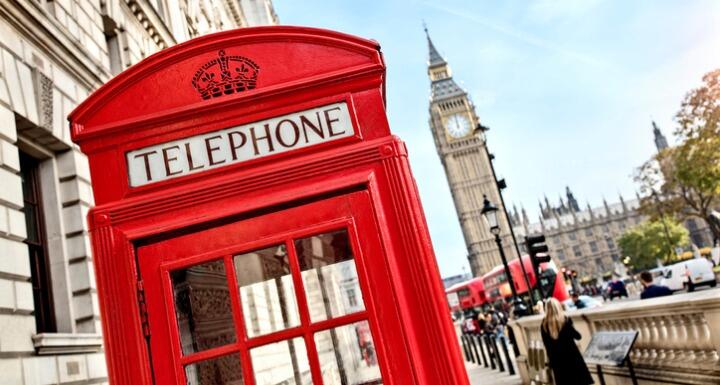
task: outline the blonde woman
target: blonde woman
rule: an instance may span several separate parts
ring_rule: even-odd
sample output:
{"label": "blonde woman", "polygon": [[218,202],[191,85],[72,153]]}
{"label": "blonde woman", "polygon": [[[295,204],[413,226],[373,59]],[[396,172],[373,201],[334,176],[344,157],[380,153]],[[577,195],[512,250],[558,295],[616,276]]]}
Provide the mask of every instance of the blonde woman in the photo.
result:
{"label": "blonde woman", "polygon": [[549,363],[554,375],[556,385],[586,385],[594,383],[575,341],[580,339],[581,335],[573,326],[571,319],[565,316],[562,304],[556,298],[550,298],[545,305],[545,315],[541,325],[541,333],[544,345],[549,359]]}

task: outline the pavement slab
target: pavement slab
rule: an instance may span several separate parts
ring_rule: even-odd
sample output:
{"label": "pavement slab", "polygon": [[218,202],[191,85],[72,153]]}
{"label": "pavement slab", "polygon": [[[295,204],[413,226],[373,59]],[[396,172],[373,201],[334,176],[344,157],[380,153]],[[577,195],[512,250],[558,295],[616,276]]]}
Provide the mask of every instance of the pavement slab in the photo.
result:
{"label": "pavement slab", "polygon": [[471,385],[521,385],[521,380],[518,374],[510,376],[507,372],[502,372],[471,363],[466,363],[466,367]]}

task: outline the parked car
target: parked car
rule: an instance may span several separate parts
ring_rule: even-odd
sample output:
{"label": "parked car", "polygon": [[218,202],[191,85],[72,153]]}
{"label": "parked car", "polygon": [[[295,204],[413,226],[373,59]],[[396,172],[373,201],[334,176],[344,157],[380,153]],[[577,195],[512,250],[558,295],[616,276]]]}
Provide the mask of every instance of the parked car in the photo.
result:
{"label": "parked car", "polygon": [[[599,301],[589,296],[585,295],[578,296],[578,300],[582,302],[585,306],[582,308],[587,309],[602,306],[602,302]],[[564,307],[565,305],[566,310],[575,310],[576,306],[572,299],[567,300],[563,301]]]}
{"label": "parked car", "polygon": [[713,287],[717,285],[716,277],[713,271],[713,266],[711,262],[704,258],[697,258],[684,261],[671,265],[665,267],[664,276],[660,283],[675,291],[686,289],[689,291],[694,291],[695,287],[705,285]]}

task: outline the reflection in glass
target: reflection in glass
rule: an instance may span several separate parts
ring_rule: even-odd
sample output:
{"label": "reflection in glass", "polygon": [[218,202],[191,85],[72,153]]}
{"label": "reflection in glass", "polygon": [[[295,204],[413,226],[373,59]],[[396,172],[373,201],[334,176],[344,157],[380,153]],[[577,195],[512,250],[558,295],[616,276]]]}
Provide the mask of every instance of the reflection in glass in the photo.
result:
{"label": "reflection in glass", "polygon": [[381,385],[382,381],[374,344],[367,320],[360,322],[324,331],[315,334],[315,341],[321,369],[324,385]]}
{"label": "reflection in glass", "polygon": [[186,366],[185,370],[187,381],[187,385],[239,385],[243,384],[243,376],[238,353],[229,355],[194,363]]}
{"label": "reflection in glass", "polygon": [[295,243],[310,313],[311,320],[315,322],[364,310],[364,306],[353,254],[347,231],[346,229],[296,240]]}
{"label": "reflection in glass", "polygon": [[251,350],[251,356],[256,385],[313,385],[305,344],[302,338],[295,338],[290,340],[275,343],[262,346]]}
{"label": "reflection in glass", "polygon": [[294,287],[292,279],[285,245],[279,245],[234,256],[234,262],[248,337],[253,337],[285,329],[299,325],[299,316]]}
{"label": "reflection in glass", "polygon": [[170,272],[173,287],[176,315],[183,354],[189,354],[236,342],[236,338],[224,263],[221,259]]}

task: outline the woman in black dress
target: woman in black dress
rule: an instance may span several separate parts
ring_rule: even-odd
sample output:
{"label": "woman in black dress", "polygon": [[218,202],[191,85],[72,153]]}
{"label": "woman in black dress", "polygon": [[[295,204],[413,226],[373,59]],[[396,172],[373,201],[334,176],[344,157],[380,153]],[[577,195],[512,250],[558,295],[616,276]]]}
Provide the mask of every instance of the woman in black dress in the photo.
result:
{"label": "woman in black dress", "polygon": [[586,385],[594,383],[575,341],[582,337],[574,327],[571,320],[565,316],[562,304],[556,298],[550,298],[545,305],[545,315],[541,327],[541,333],[544,345],[549,359],[549,363],[553,373],[556,385]]}

